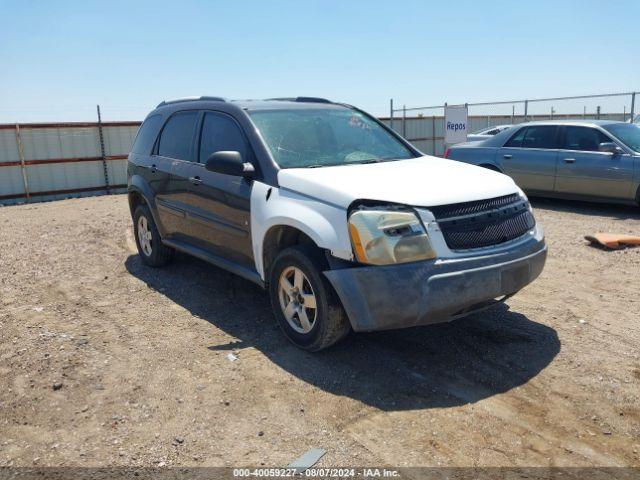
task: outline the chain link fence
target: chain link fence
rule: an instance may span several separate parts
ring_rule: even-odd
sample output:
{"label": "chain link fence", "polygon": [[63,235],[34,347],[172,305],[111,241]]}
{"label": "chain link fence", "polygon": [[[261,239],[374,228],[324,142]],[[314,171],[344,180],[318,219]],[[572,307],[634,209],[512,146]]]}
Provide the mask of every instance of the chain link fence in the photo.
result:
{"label": "chain link fence", "polygon": [[[640,96],[640,91],[619,93],[577,96],[459,104],[468,106],[468,118],[467,131],[472,133],[490,126],[519,124],[528,121],[580,119],[591,120],[595,119],[604,120],[630,121],[638,115]],[[442,156],[446,148],[444,140],[444,110],[447,104],[421,107],[396,107],[393,98],[390,102],[390,116],[381,118],[381,121],[395,130],[426,154]]]}

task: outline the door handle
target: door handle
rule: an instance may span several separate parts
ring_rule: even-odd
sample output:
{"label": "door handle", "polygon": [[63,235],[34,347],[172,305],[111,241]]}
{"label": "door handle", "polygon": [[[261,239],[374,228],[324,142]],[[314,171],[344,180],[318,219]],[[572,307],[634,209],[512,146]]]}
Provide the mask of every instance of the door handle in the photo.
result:
{"label": "door handle", "polygon": [[506,154],[502,156],[504,157],[502,158],[507,159],[511,159],[514,157],[510,154]]}
{"label": "door handle", "polygon": [[192,176],[194,177],[189,177],[189,180],[192,184],[197,185],[201,184],[203,182],[201,178],[198,176]]}
{"label": "door handle", "polygon": [[157,172],[157,168],[156,164],[152,164],[150,168],[151,169],[151,173],[155,173]]}
{"label": "door handle", "polygon": [[566,163],[575,163],[575,159],[573,158],[565,158],[564,161]]}

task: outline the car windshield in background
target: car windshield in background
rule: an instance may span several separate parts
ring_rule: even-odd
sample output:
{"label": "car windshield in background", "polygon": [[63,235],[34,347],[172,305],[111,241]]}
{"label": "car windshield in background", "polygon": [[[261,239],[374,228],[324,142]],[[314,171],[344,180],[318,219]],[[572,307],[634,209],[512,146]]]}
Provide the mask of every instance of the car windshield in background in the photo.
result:
{"label": "car windshield in background", "polygon": [[311,108],[309,109],[274,110],[263,110],[249,111],[250,116],[269,148],[277,164],[282,168],[329,166],[365,163],[413,158],[414,154],[398,140],[375,121],[356,111],[346,109],[325,109]]}
{"label": "car windshield in background", "polygon": [[634,124],[624,124],[616,124],[606,125],[603,127],[620,140],[630,148],[636,152],[640,152],[640,125]]}

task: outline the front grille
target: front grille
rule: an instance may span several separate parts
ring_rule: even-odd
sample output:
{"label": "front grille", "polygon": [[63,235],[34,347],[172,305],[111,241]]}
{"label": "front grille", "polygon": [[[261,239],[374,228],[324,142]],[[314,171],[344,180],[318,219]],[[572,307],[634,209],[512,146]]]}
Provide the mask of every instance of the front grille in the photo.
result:
{"label": "front grille", "polygon": [[535,221],[530,211],[528,202],[516,194],[492,199],[429,208],[436,218],[448,246],[451,250],[464,250],[491,246],[503,243],[517,238],[525,234],[535,226]]}
{"label": "front grille", "polygon": [[505,206],[522,200],[518,194],[513,194],[504,196],[480,200],[433,207],[428,208],[438,220],[448,218],[484,212]]}

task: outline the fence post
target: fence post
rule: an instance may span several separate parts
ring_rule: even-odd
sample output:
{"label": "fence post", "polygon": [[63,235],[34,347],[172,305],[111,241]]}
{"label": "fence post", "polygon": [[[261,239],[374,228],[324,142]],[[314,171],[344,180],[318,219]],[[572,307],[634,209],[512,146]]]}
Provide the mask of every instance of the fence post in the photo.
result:
{"label": "fence post", "polygon": [[402,126],[402,135],[405,139],[406,137],[406,105],[403,105],[403,109]]}
{"label": "fence post", "polygon": [[28,200],[30,197],[30,192],[28,183],[28,179],[26,170],[26,166],[24,154],[24,149],[21,137],[20,128],[19,124],[16,123],[15,128],[15,132],[21,169],[23,179],[23,183],[26,197]]}
{"label": "fence post", "polygon": [[432,131],[433,151],[433,156],[436,156],[436,118],[434,114],[432,117]]}
{"label": "fence post", "polygon": [[511,122],[512,126],[515,122],[514,123],[515,116],[515,105],[512,105],[512,109]]}
{"label": "fence post", "polygon": [[600,120],[601,110],[601,106],[597,106],[596,119]]}
{"label": "fence post", "polygon": [[636,92],[633,92],[631,96],[631,108],[630,113],[632,123],[634,121],[635,105]]}
{"label": "fence post", "polygon": [[394,104],[393,99],[390,99],[390,120],[389,125],[392,130],[394,129],[393,125],[394,115]]}
{"label": "fence post", "polygon": [[528,100],[524,100],[524,122],[527,122],[528,120]]}
{"label": "fence post", "polygon": [[100,107],[98,104],[97,106],[98,126],[101,155],[103,166],[103,170],[106,190],[108,195],[110,194],[110,190],[108,173],[104,140],[103,130],[102,125]]}

